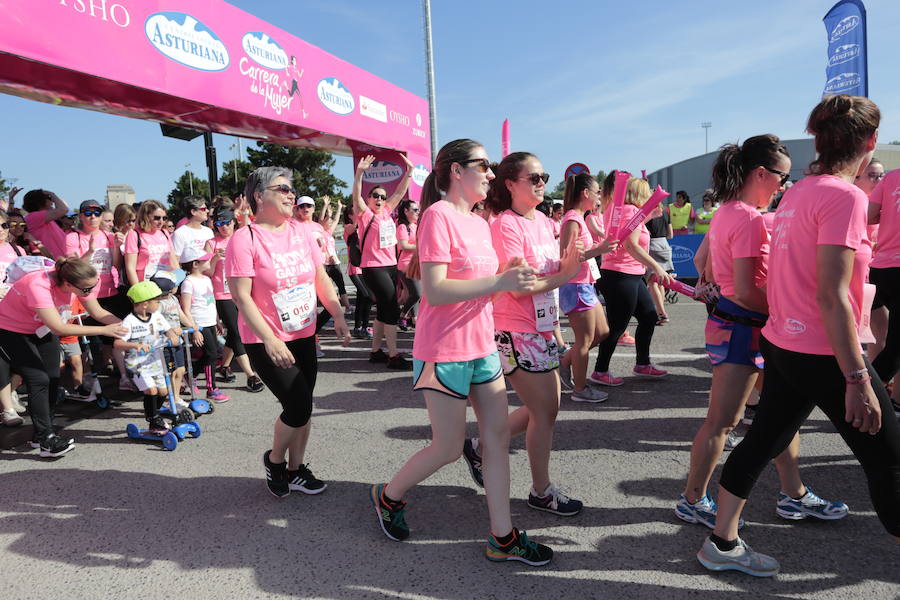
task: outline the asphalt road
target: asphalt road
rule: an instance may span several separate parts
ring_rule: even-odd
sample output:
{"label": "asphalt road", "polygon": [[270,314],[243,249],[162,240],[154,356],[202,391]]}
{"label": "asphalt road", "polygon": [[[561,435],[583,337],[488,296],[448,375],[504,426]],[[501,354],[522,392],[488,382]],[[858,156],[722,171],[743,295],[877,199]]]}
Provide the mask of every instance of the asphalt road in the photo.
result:
{"label": "asphalt road", "polygon": [[[821,413],[815,411],[802,430],[802,475],[820,495],[849,503],[851,516],[833,523],[785,522],[774,514],[777,478],[772,467],[764,473],[749,502],[744,538],[757,549],[778,557],[784,572],[773,579],[757,579],[736,573],[709,574],[694,557],[708,530],[676,520],[672,510],[687,473],[690,443],[705,414],[710,369],[702,349],[703,307],[683,300],[670,308],[671,323],[657,331],[653,359],[671,374],[659,382],[629,379],[602,405],[574,404],[564,395],[557,425],[551,471],[556,482],[587,506],[581,515],[570,519],[532,511],[524,503],[531,483],[522,439],[514,440],[511,456],[513,522],[556,550],[554,561],[545,568],[489,563],[482,553],[489,525],[482,492],[474,487],[463,461],[446,467],[410,493],[407,519],[413,530],[408,542],[393,543],[382,535],[368,498],[369,485],[388,479],[406,458],[426,444],[430,433],[421,395],[412,391],[409,375],[368,364],[364,342],[342,350],[326,339],[327,358],[321,360],[308,462],[329,487],[323,495],[274,498],[266,491],[260,454],[268,447],[278,407],[270,393],[252,394],[224,384],[232,400],[201,420],[203,436],[183,441],[175,452],[124,437],[125,426],[142,418],[139,399],[102,413],[83,403],[66,406],[66,432],[77,439],[76,450],[57,460],[42,459],[20,443],[28,431],[3,432],[3,439],[19,445],[0,453],[0,588],[7,599],[180,597],[439,598],[720,598],[730,600],[761,597],[897,599],[900,595],[900,547],[883,531],[872,510],[861,468]],[[617,374],[629,373],[635,355],[620,347],[612,365]],[[411,348],[411,337],[404,334],[401,346]]]}

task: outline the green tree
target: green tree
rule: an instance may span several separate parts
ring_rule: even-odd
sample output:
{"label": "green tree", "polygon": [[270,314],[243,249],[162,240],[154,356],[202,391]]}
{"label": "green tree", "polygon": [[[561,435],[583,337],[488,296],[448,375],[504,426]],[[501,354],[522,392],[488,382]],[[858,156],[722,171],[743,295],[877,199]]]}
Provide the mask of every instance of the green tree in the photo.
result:
{"label": "green tree", "polygon": [[600,170],[596,173],[595,177],[598,182],[601,186],[601,188],[604,181],[607,176],[607,174],[604,170]]}
{"label": "green tree", "polygon": [[245,181],[254,168],[250,162],[243,160],[236,161],[232,160],[224,163],[221,177],[219,179],[219,194],[231,198],[243,192]]}
{"label": "green tree", "polygon": [[15,181],[15,179],[9,181],[2,176],[2,172],[0,172],[0,196],[6,197],[11,188],[11,183]]}
{"label": "green tree", "polygon": [[325,195],[346,202],[347,196],[341,192],[348,186],[346,182],[334,176],[331,170],[336,162],[329,153],[306,148],[290,147],[264,142],[256,142],[256,148],[247,148],[249,161],[252,169],[264,166],[280,166],[292,169],[294,186],[300,195],[307,195],[317,199]]}
{"label": "green tree", "polygon": [[565,181],[563,180],[556,184],[553,190],[547,195],[551,198],[556,200],[560,200],[564,198],[565,186]]}
{"label": "green tree", "polygon": [[210,189],[208,181],[197,177],[190,171],[185,171],[175,182],[175,188],[167,195],[168,211],[169,218],[176,222],[185,216],[184,199],[193,193],[193,195],[209,198],[210,193]]}

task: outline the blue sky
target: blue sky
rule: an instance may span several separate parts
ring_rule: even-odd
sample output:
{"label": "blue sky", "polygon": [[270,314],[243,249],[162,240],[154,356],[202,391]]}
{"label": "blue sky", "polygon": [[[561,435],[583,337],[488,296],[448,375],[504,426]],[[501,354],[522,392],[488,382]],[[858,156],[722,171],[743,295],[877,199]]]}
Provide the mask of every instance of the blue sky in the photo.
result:
{"label": "blue sky", "polygon": [[[826,40],[822,18],[833,0],[758,0],[754,2],[639,0],[618,3],[589,1],[550,3],[545,1],[489,2],[436,0],[432,7],[437,89],[439,143],[466,136],[483,141],[490,155],[499,158],[501,122],[510,118],[512,149],[536,152],[555,183],[570,162],[585,162],[593,169],[653,170],[704,152],[702,121],[711,121],[709,148],[769,131],[787,139],[803,137],[805,120],[823,90]],[[189,143],[162,137],[154,123],[0,96],[0,121],[5,140],[0,151],[0,172],[20,186],[52,189],[75,205],[86,197],[102,199],[107,184],[131,183],[139,200],[165,197],[188,162],[196,173],[205,172],[201,139]],[[346,0],[231,0],[234,5],[416,94],[426,96],[421,6],[419,0],[383,0],[375,4]],[[882,109],[881,142],[900,139],[900,78],[896,77],[895,37],[900,20],[900,1],[867,0],[870,96]],[[232,159],[234,138],[215,135],[219,160]],[[350,159],[338,158],[336,174],[348,182],[353,175]]]}

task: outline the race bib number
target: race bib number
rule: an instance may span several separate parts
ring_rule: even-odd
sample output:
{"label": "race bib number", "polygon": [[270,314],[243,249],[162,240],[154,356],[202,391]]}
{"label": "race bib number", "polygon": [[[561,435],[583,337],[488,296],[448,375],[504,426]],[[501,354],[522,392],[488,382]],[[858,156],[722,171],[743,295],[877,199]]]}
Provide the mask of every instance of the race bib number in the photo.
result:
{"label": "race bib number", "polygon": [[380,222],[379,235],[380,248],[387,248],[397,245],[396,228],[395,224],[392,220],[388,219]]}
{"label": "race bib number", "polygon": [[107,274],[111,272],[112,262],[112,256],[109,248],[99,248],[94,250],[91,260],[91,264],[99,274]]}
{"label": "race bib number", "polygon": [[298,285],[292,288],[275,293],[272,297],[280,319],[282,330],[289,333],[302,330],[315,321],[316,298],[314,286],[311,282]]}
{"label": "race bib number", "polygon": [[230,290],[227,276],[223,276],[222,278],[223,292],[226,294],[230,295]]}
{"label": "race bib number", "polygon": [[591,258],[587,260],[590,274],[595,280],[599,280],[601,276],[600,274],[600,270],[595,259]]}
{"label": "race bib number", "polygon": [[540,332],[553,332],[559,323],[558,314],[558,288],[550,291],[533,295],[532,297],[535,315],[536,329]]}

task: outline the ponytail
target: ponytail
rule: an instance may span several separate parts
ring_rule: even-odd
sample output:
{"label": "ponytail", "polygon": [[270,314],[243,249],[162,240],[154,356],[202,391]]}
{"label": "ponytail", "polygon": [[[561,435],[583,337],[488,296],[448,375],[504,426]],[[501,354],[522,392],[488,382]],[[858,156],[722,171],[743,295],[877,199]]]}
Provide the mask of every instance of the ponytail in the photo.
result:
{"label": "ponytail", "polygon": [[570,210],[577,209],[580,202],[580,197],[583,191],[591,188],[591,184],[595,181],[593,176],[586,172],[582,172],[571,176],[566,179],[563,203],[563,211],[566,212]]}
{"label": "ponytail", "polygon": [[751,171],[761,166],[765,168],[773,168],[781,158],[789,158],[789,153],[778,137],[772,134],[763,134],[746,139],[742,145],[728,144],[722,146],[713,166],[711,177],[712,183],[712,196],[715,200],[723,203],[735,199],[743,188],[745,180]]}
{"label": "ponytail", "polygon": [[79,283],[97,277],[96,269],[88,262],[79,257],[72,257],[64,256],[56,260],[53,275],[57,286],[67,283],[77,287]]}
{"label": "ponytail", "polygon": [[808,166],[811,174],[832,174],[856,160],[865,152],[865,144],[879,127],[881,117],[879,108],[867,98],[847,95],[828,95],[812,111],[808,119],[807,132],[815,136],[815,147],[819,157]]}

